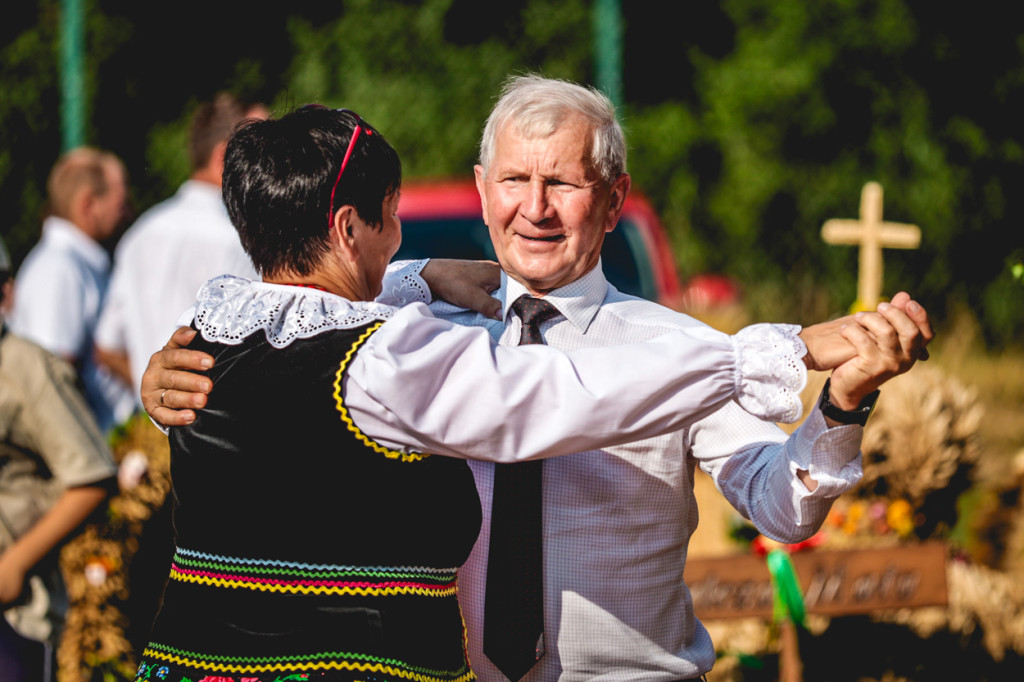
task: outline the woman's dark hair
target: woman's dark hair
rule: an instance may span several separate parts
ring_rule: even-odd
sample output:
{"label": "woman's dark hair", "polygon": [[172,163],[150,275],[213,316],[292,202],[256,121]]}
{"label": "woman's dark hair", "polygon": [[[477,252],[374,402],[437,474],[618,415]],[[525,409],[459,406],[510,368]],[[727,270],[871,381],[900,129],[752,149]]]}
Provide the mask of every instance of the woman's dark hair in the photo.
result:
{"label": "woman's dark hair", "polygon": [[399,189],[401,184],[401,164],[397,153],[377,131],[348,112],[307,105],[278,119],[243,123],[229,140],[225,154],[222,192],[231,220],[239,233],[242,245],[257,269],[264,276],[290,271],[300,275],[308,275],[315,269],[329,248],[331,194],[357,121],[364,129],[354,146],[347,165],[334,192],[334,211],[345,205],[352,205],[361,219],[374,226],[382,225],[382,205],[385,199]]}

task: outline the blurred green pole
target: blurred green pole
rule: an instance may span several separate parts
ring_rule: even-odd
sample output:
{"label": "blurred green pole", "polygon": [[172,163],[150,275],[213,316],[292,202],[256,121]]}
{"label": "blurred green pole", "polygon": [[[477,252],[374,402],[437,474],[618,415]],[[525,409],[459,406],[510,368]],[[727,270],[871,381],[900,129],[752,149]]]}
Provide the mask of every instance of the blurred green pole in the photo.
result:
{"label": "blurred green pole", "polygon": [[620,0],[594,0],[593,22],[595,63],[595,75],[597,87],[606,94],[616,107],[622,106],[622,21]]}
{"label": "blurred green pole", "polygon": [[84,41],[84,13],[82,0],[62,0],[60,60],[61,68],[61,104],[62,150],[66,151],[84,144],[84,119],[85,99],[83,51]]}

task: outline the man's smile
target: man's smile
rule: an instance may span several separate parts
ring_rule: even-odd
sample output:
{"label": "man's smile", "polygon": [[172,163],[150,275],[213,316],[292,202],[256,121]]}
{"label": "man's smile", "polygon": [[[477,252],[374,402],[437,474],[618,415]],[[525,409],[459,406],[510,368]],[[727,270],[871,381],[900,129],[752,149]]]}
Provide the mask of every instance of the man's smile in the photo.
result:
{"label": "man's smile", "polygon": [[565,240],[565,236],[560,234],[554,235],[531,236],[519,233],[516,234],[521,238],[529,241],[538,242],[560,242]]}

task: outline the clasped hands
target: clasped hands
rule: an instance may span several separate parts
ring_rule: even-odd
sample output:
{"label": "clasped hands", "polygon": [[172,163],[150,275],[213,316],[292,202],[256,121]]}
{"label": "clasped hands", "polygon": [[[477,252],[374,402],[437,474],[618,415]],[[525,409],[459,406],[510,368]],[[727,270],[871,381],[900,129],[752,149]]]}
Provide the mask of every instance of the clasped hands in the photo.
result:
{"label": "clasped hands", "polygon": [[934,334],[927,312],[905,292],[900,292],[889,302],[880,303],[875,312],[862,312],[805,328],[799,334],[809,351],[804,359],[808,369],[820,371],[832,370],[830,386],[830,401],[840,409],[853,410],[867,396],[893,377],[906,372],[919,360],[926,360],[928,356],[927,346],[933,338]]}

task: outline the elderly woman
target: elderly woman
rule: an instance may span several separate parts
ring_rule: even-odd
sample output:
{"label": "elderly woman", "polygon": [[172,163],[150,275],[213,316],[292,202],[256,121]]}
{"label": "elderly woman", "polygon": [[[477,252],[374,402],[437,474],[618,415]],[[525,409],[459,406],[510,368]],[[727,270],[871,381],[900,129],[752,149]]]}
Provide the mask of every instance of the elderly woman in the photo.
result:
{"label": "elderly woman", "polygon": [[[456,597],[456,571],[474,544],[480,524],[479,500],[464,457],[510,462],[561,455],[672,431],[733,399],[765,419],[796,419],[806,368],[831,367],[853,354],[834,325],[803,330],[761,324],[732,337],[702,327],[630,346],[563,353],[542,345],[497,349],[484,329],[458,328],[436,319],[419,302],[399,308],[374,301],[402,236],[396,212],[401,182],[400,159],[380,134],[350,111],[307,107],[275,120],[251,123],[234,134],[225,157],[224,196],[233,222],[264,281],[219,277],[201,289],[191,326],[199,332],[189,347],[214,357],[210,398],[191,424],[170,429],[176,547],[165,595],[136,679],[178,682],[203,679],[263,681],[293,679],[454,681],[475,679],[464,647],[464,628]],[[395,274],[391,300],[429,299],[416,267]],[[629,372],[608,372],[607,367],[626,364]]]}

